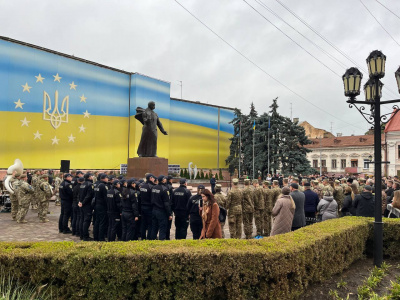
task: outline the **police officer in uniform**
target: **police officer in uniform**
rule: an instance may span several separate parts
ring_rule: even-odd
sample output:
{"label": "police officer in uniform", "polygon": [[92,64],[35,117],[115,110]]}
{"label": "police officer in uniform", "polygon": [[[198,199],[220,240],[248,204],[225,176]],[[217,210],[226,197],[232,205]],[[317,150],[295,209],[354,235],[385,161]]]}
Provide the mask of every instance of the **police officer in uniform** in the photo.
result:
{"label": "police officer in uniform", "polygon": [[122,228],[122,241],[130,241],[135,239],[135,231],[136,223],[138,220],[139,215],[138,206],[138,194],[135,188],[136,184],[135,180],[129,179],[127,182],[127,189],[123,191],[122,204],[122,212],[121,216]]}
{"label": "police officer in uniform", "polygon": [[60,184],[58,188],[59,190],[59,196],[61,200],[61,211],[59,222],[59,231],[65,234],[67,234],[72,233],[72,232],[68,226],[68,221],[72,214],[73,191],[73,187],[71,182],[72,178],[72,174],[68,173],[64,175],[64,181]]}
{"label": "police officer in uniform", "polygon": [[108,242],[115,241],[115,240],[118,233],[121,229],[121,202],[122,196],[120,190],[121,188],[120,181],[114,180],[112,184],[112,188],[107,192],[107,212],[109,220],[108,237]]}
{"label": "police officer in uniform", "polygon": [[192,232],[193,236],[194,241],[195,240],[200,238],[203,225],[202,219],[199,213],[199,207],[203,207],[203,201],[201,195],[205,188],[204,185],[199,185],[197,189],[197,194],[192,196],[189,200],[187,206],[187,211],[189,215],[189,220],[190,228]]}
{"label": "police officer in uniform", "polygon": [[72,209],[73,209],[71,226],[72,228],[72,235],[79,236],[80,236],[80,232],[81,214],[81,209],[78,205],[79,201],[80,186],[84,181],[84,177],[80,177],[76,179],[75,187],[74,185],[73,190],[73,196]]}
{"label": "police officer in uniform", "polygon": [[[169,174],[166,178],[166,186],[169,192],[170,202],[170,206],[172,210],[172,193],[174,189],[173,189],[172,185],[172,181],[171,181],[173,177],[170,175]],[[167,235],[166,240],[170,240],[170,231],[172,224],[172,219],[170,220],[168,220],[168,224]]]}
{"label": "police officer in uniform", "polygon": [[158,184],[152,188],[151,202],[153,206],[152,215],[152,224],[151,239],[154,240],[157,238],[157,234],[159,234],[159,240],[164,240],[167,238],[168,222],[170,220],[172,220],[172,213],[170,203],[170,197],[168,189],[166,185],[166,177],[161,174],[158,178]]}
{"label": "police officer in uniform", "polygon": [[89,232],[88,230],[91,222],[92,216],[92,201],[94,194],[93,178],[93,174],[89,173],[84,174],[85,181],[80,185],[79,201],[78,205],[81,209],[80,232],[80,236],[82,240],[87,241],[92,240],[89,236]]}
{"label": "police officer in uniform", "polygon": [[175,239],[186,239],[188,226],[189,224],[188,218],[187,207],[189,201],[192,195],[191,193],[187,188],[187,184],[186,179],[183,178],[179,180],[180,186],[172,192],[172,209],[174,213],[175,217],[175,224],[176,230],[175,235]]}
{"label": "police officer in uniform", "polygon": [[95,210],[96,217],[94,221],[94,226],[93,233],[95,241],[104,241],[107,233],[108,222],[107,207],[108,177],[104,172],[99,175],[99,183],[95,186],[94,190],[95,196],[95,206],[94,210]]}
{"label": "police officer in uniform", "polygon": [[141,217],[142,217],[141,222],[141,236],[142,240],[150,239],[152,224],[152,210],[151,195],[152,195],[151,191],[154,186],[155,175],[150,174],[146,174],[146,182],[140,185]]}

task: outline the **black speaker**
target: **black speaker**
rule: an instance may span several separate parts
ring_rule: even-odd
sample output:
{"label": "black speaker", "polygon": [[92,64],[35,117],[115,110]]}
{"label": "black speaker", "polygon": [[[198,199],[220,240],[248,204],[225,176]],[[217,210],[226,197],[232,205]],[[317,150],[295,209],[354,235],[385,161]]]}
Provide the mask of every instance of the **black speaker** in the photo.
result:
{"label": "black speaker", "polygon": [[67,173],[69,173],[70,165],[70,160],[61,160],[61,163],[60,172]]}

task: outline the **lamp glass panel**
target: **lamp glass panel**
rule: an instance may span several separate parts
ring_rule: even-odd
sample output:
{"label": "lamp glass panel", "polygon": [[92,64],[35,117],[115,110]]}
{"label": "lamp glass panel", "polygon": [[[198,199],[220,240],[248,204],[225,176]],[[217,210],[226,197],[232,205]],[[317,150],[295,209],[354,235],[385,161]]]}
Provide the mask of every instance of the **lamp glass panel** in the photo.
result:
{"label": "lamp glass panel", "polygon": [[361,78],[358,74],[356,77],[355,75],[355,86],[354,91],[358,92],[359,90],[360,92]]}
{"label": "lamp glass panel", "polygon": [[382,68],[383,62],[381,57],[377,57],[376,60],[376,72],[378,73],[382,73]]}
{"label": "lamp glass panel", "polygon": [[354,76],[349,76],[349,92],[353,91],[354,89],[355,79],[354,81]]}
{"label": "lamp glass panel", "polygon": [[400,94],[400,73],[395,73],[395,75],[398,87],[399,92]]}
{"label": "lamp glass panel", "polygon": [[344,77],[343,81],[344,85],[345,94],[347,94],[349,90],[348,82],[348,78]]}
{"label": "lamp glass panel", "polygon": [[365,96],[365,100],[367,101],[371,101],[372,98],[370,97],[372,97],[371,92],[371,87],[367,84],[364,89]]}

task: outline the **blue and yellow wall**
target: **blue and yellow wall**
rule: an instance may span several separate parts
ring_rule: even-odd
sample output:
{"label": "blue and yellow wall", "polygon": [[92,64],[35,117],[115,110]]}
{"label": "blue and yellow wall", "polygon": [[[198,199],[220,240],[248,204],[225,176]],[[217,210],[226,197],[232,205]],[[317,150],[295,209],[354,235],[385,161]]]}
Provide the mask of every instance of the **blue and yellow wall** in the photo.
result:
{"label": "blue and yellow wall", "polygon": [[168,158],[170,164],[178,164],[185,168],[191,161],[201,168],[226,168],[225,160],[229,153],[229,139],[233,133],[233,126],[229,123],[233,118],[233,110],[224,108],[170,98],[170,83],[135,73],[126,72],[103,66],[28,44],[0,37],[0,118],[1,122],[0,145],[0,168],[6,168],[12,164],[15,158],[21,159],[25,168],[59,168],[61,160],[71,160],[71,168],[93,169],[118,168],[120,164],[127,162],[127,158],[137,156],[136,152],[141,136],[141,123],[134,118],[136,107],[146,108],[149,101],[156,102],[156,111],[168,135],[158,134],[158,156]]}

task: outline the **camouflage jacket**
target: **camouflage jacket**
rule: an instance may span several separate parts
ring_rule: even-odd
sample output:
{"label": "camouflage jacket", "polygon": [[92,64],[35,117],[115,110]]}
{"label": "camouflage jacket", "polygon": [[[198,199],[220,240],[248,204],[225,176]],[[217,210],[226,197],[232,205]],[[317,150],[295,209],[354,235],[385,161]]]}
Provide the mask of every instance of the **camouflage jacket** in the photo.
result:
{"label": "camouflage jacket", "polygon": [[253,197],[254,209],[259,210],[264,210],[265,206],[264,194],[264,190],[262,187],[258,187],[254,189],[253,190]]}
{"label": "camouflage jacket", "polygon": [[16,195],[19,201],[22,201],[30,198],[34,191],[33,187],[26,182],[22,180],[21,180],[18,188],[16,191]]}
{"label": "camouflage jacket", "polygon": [[339,208],[341,208],[344,201],[344,193],[342,187],[338,186],[336,188],[335,186],[334,195],[333,193],[334,199],[335,199],[337,203]]}
{"label": "camouflage jacket", "polygon": [[52,195],[52,190],[50,184],[46,181],[42,180],[39,185],[40,194],[40,201],[46,201],[50,199]]}
{"label": "camouflage jacket", "polygon": [[271,214],[272,212],[272,208],[273,208],[272,204],[273,190],[272,190],[268,188],[264,188],[263,190],[264,200],[264,209],[267,213]]}
{"label": "camouflage jacket", "polygon": [[226,207],[226,197],[220,192],[219,192],[215,194],[214,197],[218,205],[224,208]]}
{"label": "camouflage jacket", "polygon": [[243,194],[242,201],[242,212],[245,213],[253,213],[254,211],[254,207],[253,196],[254,192],[252,188],[250,187],[245,187],[242,191],[242,196]]}
{"label": "camouflage jacket", "polygon": [[241,214],[242,212],[242,197],[243,199],[242,191],[237,188],[233,188],[230,192],[229,190],[226,200],[226,207],[225,207],[228,211],[228,215],[235,214]]}
{"label": "camouflage jacket", "polygon": [[35,175],[32,176],[31,184],[33,188],[35,193],[39,193],[40,192],[39,189],[40,180],[39,176]]}
{"label": "camouflage jacket", "polygon": [[272,204],[272,208],[273,208],[278,198],[281,193],[281,189],[278,187],[271,189],[272,193],[272,198],[271,196]]}

